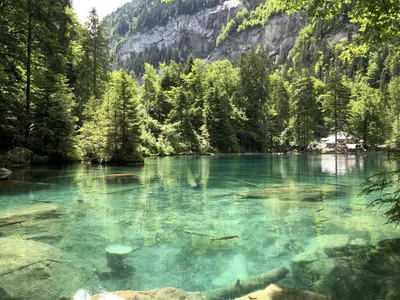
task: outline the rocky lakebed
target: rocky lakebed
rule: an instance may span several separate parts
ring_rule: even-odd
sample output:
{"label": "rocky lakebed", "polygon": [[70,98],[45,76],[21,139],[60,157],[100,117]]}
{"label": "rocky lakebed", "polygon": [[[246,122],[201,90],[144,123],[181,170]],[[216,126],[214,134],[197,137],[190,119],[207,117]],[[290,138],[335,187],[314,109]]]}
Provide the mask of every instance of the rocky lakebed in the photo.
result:
{"label": "rocky lakebed", "polygon": [[[267,270],[265,275],[241,278],[231,284],[212,291],[202,291],[202,293],[189,293],[171,288],[166,288],[149,291],[123,291],[112,294],[121,297],[116,299],[219,299],[229,298],[250,299],[400,299],[400,239],[386,239],[374,245],[368,244],[361,238],[354,239],[348,235],[323,235],[307,240],[290,240],[283,251],[289,250],[296,254],[291,261],[289,268],[282,267],[275,271]],[[60,242],[61,236],[52,232],[62,232],[63,223],[68,222],[68,214],[63,213],[63,207],[50,203],[40,203],[11,209],[0,211],[0,299],[6,300],[59,299],[71,299],[76,292],[76,286],[86,287],[86,280],[93,280],[93,274],[97,275],[97,281],[107,280],[105,274],[112,272],[106,262],[106,252],[104,256],[104,263],[102,267],[94,266],[51,245],[55,241]],[[299,286],[303,286],[307,291],[285,288],[285,281],[279,282],[288,276]],[[91,297],[91,299],[106,299],[104,294]],[[121,276],[135,276],[135,272]],[[252,296],[256,289],[260,291]],[[147,247],[141,244],[136,247]],[[134,251],[128,254],[135,256]]]}

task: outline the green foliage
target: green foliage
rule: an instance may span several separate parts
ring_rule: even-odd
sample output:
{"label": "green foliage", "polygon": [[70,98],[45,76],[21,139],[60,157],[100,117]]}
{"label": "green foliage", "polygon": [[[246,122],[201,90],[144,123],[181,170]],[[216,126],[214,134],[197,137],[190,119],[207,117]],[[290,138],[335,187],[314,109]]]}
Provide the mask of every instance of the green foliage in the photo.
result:
{"label": "green foliage", "polygon": [[77,158],[75,154],[75,118],[72,113],[74,102],[72,91],[67,83],[67,79],[63,76],[57,76],[52,87],[43,88],[34,92],[37,98],[32,113],[32,123],[29,140],[28,141],[33,151],[38,154],[45,154],[49,156],[53,159],[62,160],[72,160]]}
{"label": "green foliage", "polygon": [[368,177],[362,185],[362,190],[361,195],[373,195],[375,199],[371,202],[369,206],[375,206],[382,207],[386,210],[385,214],[388,219],[387,223],[393,223],[399,226],[400,222],[400,190],[399,183],[400,168],[393,171],[384,170],[370,177]]}
{"label": "green foliage", "polygon": [[273,117],[274,121],[273,124],[274,144],[274,148],[282,149],[287,149],[289,145],[288,144],[287,139],[283,138],[282,133],[289,127],[290,115],[290,100],[289,96],[288,83],[276,72],[269,76],[270,87],[271,109],[273,113]]}
{"label": "green foliage", "polygon": [[260,4],[257,8],[250,12],[250,13],[249,17],[243,19],[242,23],[240,24],[239,25],[237,31],[240,32],[252,27],[259,26],[264,26],[269,20],[272,15],[279,12],[279,8],[277,8],[275,1],[276,0],[266,0],[265,2]]}
{"label": "green foliage", "polygon": [[316,100],[316,94],[313,81],[307,70],[303,70],[300,74],[296,76],[291,88],[290,106],[291,110],[291,119],[290,124],[293,129],[295,141],[295,144],[305,149],[310,141],[314,140],[316,137],[315,133],[319,123],[315,121],[318,119],[318,108]]}
{"label": "green foliage", "polygon": [[108,41],[105,36],[105,24],[99,20],[97,13],[95,8],[92,8],[89,14],[88,20],[85,24],[85,27],[82,31],[82,45],[84,52],[84,61],[85,65],[81,67],[86,69],[84,81],[89,88],[87,101],[90,96],[94,96],[97,100],[101,97],[105,82],[107,78],[106,69],[108,66],[108,58],[107,53],[108,45]]}
{"label": "green foliage", "polygon": [[[399,120],[399,98],[400,54],[396,47],[384,47],[363,55],[355,55],[347,64],[337,58],[349,49],[346,40],[332,47],[325,37],[346,26],[347,18],[352,14],[348,6],[327,1],[329,13],[314,11],[312,7],[304,12],[324,20],[315,20],[301,32],[293,48],[287,57],[278,57],[273,65],[266,48],[252,48],[241,56],[235,68],[227,61],[208,63],[191,56],[187,44],[189,36],[185,37],[171,49],[154,47],[127,60],[124,66],[127,71],[134,70],[141,79],[141,87],[125,71],[110,72],[104,26],[93,9],[85,26],[79,25],[68,0],[51,4],[41,0],[24,0],[25,6],[15,6],[13,0],[4,0],[0,14],[2,43],[0,44],[0,145],[3,151],[14,145],[24,145],[52,160],[74,159],[78,149],[80,157],[90,161],[124,163],[140,160],[142,155],[172,155],[182,153],[231,152],[258,152],[286,150],[291,144],[306,148],[310,141],[317,140],[330,132],[349,131],[370,145],[384,142],[389,137],[391,145],[398,145]],[[129,34],[164,24],[171,18],[181,14],[192,13],[217,4],[214,0],[175,1],[167,5],[159,0],[129,2],[105,20],[112,33],[115,44],[120,44]],[[247,2],[246,7],[229,20],[218,39],[218,43],[239,31],[254,26],[264,26],[270,17],[281,9],[295,6],[282,0],[273,0],[260,4],[255,1]]]}
{"label": "green foliage", "polygon": [[237,97],[237,89],[239,82],[239,77],[238,70],[233,68],[229,61],[220,61],[211,65],[208,70],[207,77],[208,84],[207,91],[204,96],[204,105],[203,114],[204,124],[202,128],[203,134],[209,142],[210,146],[214,149],[225,153],[234,152],[240,152],[240,148],[236,133],[239,123],[244,118],[238,113],[238,109],[235,105],[235,97]]}
{"label": "green foliage", "polygon": [[392,122],[392,133],[391,137],[390,142],[395,148],[400,148],[400,77],[395,75],[390,82],[388,88],[389,93],[390,115]]}
{"label": "green foliage", "polygon": [[249,10],[245,7],[240,11],[232,18],[228,21],[226,25],[222,28],[221,32],[217,38],[216,43],[217,47],[219,45],[226,39],[230,36],[237,32],[239,26],[245,19],[249,14]]}
{"label": "green foliage", "polygon": [[32,158],[32,159],[31,163],[35,165],[44,165],[48,163],[49,161],[49,157],[47,156],[34,155]]}
{"label": "green foliage", "polygon": [[325,123],[329,131],[333,132],[335,135],[339,132],[346,132],[348,128],[349,112],[349,106],[348,108],[351,93],[350,89],[342,83],[342,77],[338,71],[334,68],[328,75],[326,82],[325,89],[325,93],[319,96],[318,98],[322,105],[322,111],[324,115],[325,119]]}
{"label": "green foliage", "polygon": [[363,139],[365,144],[376,145],[382,143],[387,139],[388,127],[387,111],[382,100],[379,91],[371,87],[367,82],[367,78],[364,77],[352,84],[351,100],[349,104],[350,108],[350,116],[349,120],[350,130],[354,135]]}
{"label": "green foliage", "polygon": [[257,49],[252,48],[249,52],[243,54],[239,61],[239,70],[243,100],[243,106],[247,119],[241,135],[241,145],[251,151],[266,151],[270,142],[268,135],[270,124],[270,116],[269,109],[270,105],[269,84],[269,77],[270,68],[267,49],[260,47]]}
{"label": "green foliage", "polygon": [[89,102],[86,108],[85,115],[86,121],[80,130],[80,146],[85,160],[101,162],[127,163],[141,161],[141,155],[139,154],[140,140],[140,119],[137,110],[137,101],[136,82],[128,75],[123,71],[116,71],[110,74],[111,78],[107,86],[103,98],[100,100],[92,98]]}
{"label": "green foliage", "polygon": [[105,111],[99,99],[91,97],[85,106],[84,114],[85,120],[82,127],[78,130],[78,143],[80,151],[80,155],[85,161],[96,162],[105,162],[110,160],[110,157],[107,151],[108,140],[104,130],[110,126],[110,121],[105,116]]}
{"label": "green foliage", "polygon": [[349,18],[350,21],[358,26],[358,35],[356,38],[356,43],[349,47],[345,54],[360,53],[366,53],[371,45],[375,46],[380,43],[395,43],[399,37],[400,33],[400,25],[398,21],[400,17],[399,5],[398,1],[386,1],[383,5],[381,2],[373,0],[357,0],[353,1],[349,0],[344,1],[328,0],[300,0],[296,1],[286,0],[274,0],[276,9],[281,9],[290,13],[301,12],[305,13],[307,17],[311,18],[328,20],[343,15]]}

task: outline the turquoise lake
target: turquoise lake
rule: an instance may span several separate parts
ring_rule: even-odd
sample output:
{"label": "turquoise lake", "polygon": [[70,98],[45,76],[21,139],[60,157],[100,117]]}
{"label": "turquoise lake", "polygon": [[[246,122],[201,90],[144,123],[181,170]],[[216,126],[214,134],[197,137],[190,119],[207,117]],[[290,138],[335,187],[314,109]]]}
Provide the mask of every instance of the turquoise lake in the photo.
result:
{"label": "turquoise lake", "polygon": [[[310,290],[319,278],[296,275],[292,270],[294,258],[312,246],[318,236],[347,236],[361,245],[373,245],[383,240],[400,237],[400,230],[385,224],[384,209],[366,207],[373,197],[359,196],[363,179],[390,165],[385,155],[375,154],[356,155],[238,156],[215,156],[147,158],[144,167],[123,167],[75,165],[55,168],[41,167],[13,171],[9,183],[0,185],[0,213],[29,205],[57,204],[57,214],[23,223],[0,227],[0,237],[23,239],[45,243],[60,249],[66,256],[66,263],[60,265],[73,283],[64,289],[58,296],[70,297],[81,288],[95,294],[104,291],[127,290],[144,290],[165,287],[174,287],[189,291],[206,291],[226,286],[253,275],[264,273],[281,266],[287,267],[290,272],[278,285]],[[126,245],[133,249],[124,262],[133,269],[129,274],[108,274],[105,248],[114,244]],[[52,299],[44,290],[42,300]],[[65,264],[75,266],[73,273]]]}

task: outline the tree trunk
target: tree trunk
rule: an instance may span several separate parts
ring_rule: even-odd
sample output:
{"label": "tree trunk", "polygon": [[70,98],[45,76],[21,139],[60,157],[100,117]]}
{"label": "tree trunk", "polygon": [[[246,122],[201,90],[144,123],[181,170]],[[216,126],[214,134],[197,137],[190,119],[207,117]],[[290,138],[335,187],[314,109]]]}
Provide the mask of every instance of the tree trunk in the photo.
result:
{"label": "tree trunk", "polygon": [[31,67],[32,45],[32,0],[28,0],[28,22],[27,49],[26,72],[27,76],[26,83],[26,106],[25,110],[26,118],[25,135],[25,139],[29,138],[30,124],[30,118],[31,96]]}
{"label": "tree trunk", "polygon": [[93,55],[94,65],[93,75],[94,85],[94,95],[96,99],[99,99],[99,96],[97,90],[97,37],[97,26],[95,29],[94,46],[94,51]]}
{"label": "tree trunk", "polygon": [[338,130],[337,113],[337,95],[335,95],[334,110],[334,115],[335,129],[334,127],[335,133],[335,153],[337,150],[337,136]]}
{"label": "tree trunk", "polygon": [[285,278],[289,271],[286,267],[280,267],[270,271],[262,274],[249,277],[241,281],[238,278],[237,282],[231,285],[214,290],[206,291],[203,295],[207,300],[216,299],[233,299],[247,294],[259,289],[263,289],[269,285]]}

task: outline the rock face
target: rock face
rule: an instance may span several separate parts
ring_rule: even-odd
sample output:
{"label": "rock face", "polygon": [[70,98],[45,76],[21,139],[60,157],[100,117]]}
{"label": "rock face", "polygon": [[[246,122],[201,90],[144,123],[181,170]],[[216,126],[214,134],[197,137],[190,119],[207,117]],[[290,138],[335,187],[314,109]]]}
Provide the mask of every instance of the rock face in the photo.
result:
{"label": "rock face", "polygon": [[243,0],[228,0],[212,8],[206,8],[192,15],[181,15],[172,19],[164,26],[157,26],[145,32],[140,33],[136,33],[128,37],[116,53],[116,57],[120,60],[125,61],[129,58],[132,53],[139,54],[155,46],[159,49],[173,47],[184,39],[187,47],[195,57],[214,61],[224,59],[235,61],[241,54],[252,46],[266,45],[272,56],[278,55],[286,55],[293,45],[299,32],[306,24],[298,15],[277,14],[273,16],[264,28],[256,27],[244,31],[231,37],[216,48],[216,40],[226,22],[244,7]]}
{"label": "rock face", "polygon": [[131,53],[139,54],[143,52],[148,48],[156,46],[160,49],[164,46],[168,48],[173,46],[178,43],[183,39],[188,39],[188,46],[195,57],[205,58],[215,49],[215,41],[226,21],[244,7],[240,0],[229,0],[212,8],[207,8],[192,15],[181,15],[172,19],[164,26],[157,26],[143,33],[137,33],[127,38],[127,39],[116,54],[117,58],[124,60],[128,59]]}
{"label": "rock face", "polygon": [[308,24],[297,15],[288,15],[284,13],[273,15],[264,28],[254,27],[249,29],[229,38],[211,52],[208,58],[212,61],[227,59],[233,62],[237,60],[241,54],[253,46],[263,45],[267,47],[270,55],[273,59],[276,55],[283,56],[287,55],[290,50],[293,46],[300,31],[302,29]]}
{"label": "rock face", "polygon": [[[202,300],[203,298],[200,293],[196,292],[186,292],[178,289],[172,288],[165,288],[161,289],[147,291],[119,291],[100,295],[96,295],[91,298],[91,300],[96,300],[107,299],[106,294],[113,295],[121,297],[117,299],[126,300],[162,300],[166,299],[175,300]],[[110,297],[111,300],[115,298]]]}
{"label": "rock face", "polygon": [[[0,238],[0,299],[27,300],[34,299],[53,300],[58,298],[74,279],[68,277],[74,273],[70,270],[66,271],[69,267],[63,261],[64,259],[62,254],[58,249],[46,244],[39,242],[6,238]],[[76,270],[77,274],[80,271]]]}

